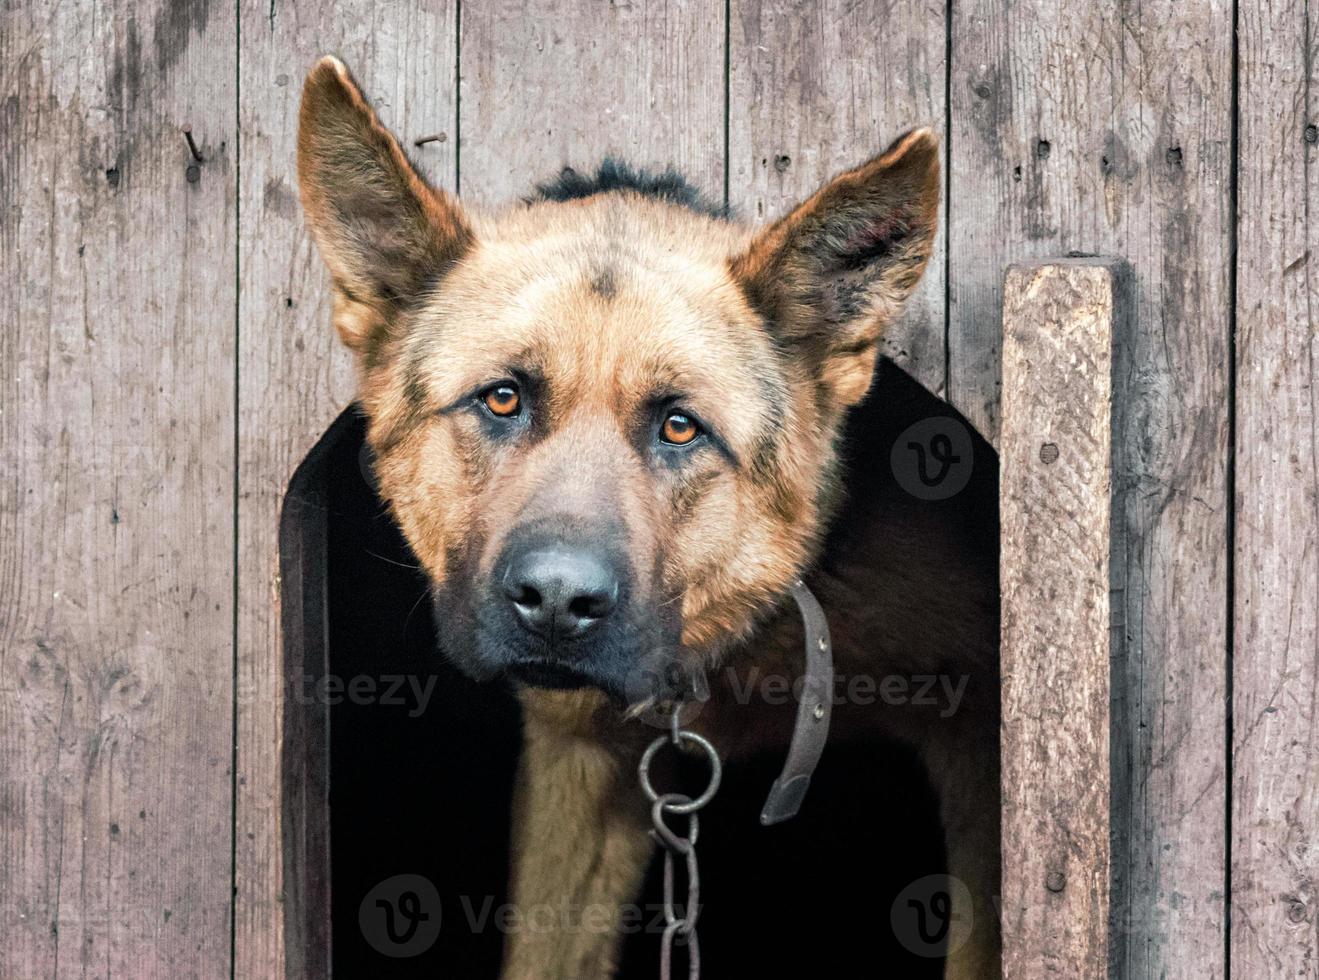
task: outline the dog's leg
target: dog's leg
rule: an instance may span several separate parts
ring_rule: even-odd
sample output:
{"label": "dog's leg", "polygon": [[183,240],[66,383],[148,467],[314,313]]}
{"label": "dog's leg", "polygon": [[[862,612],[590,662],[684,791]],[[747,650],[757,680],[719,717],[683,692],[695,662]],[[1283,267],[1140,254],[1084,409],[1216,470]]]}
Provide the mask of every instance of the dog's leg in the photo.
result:
{"label": "dog's leg", "polygon": [[[947,851],[948,875],[966,887],[972,898],[971,908],[957,908],[958,889],[954,886],[952,914],[955,922],[971,916],[972,929],[966,940],[948,953],[945,971],[946,980],[999,980],[1002,976],[999,908],[1001,889],[1000,798],[998,732],[996,712],[984,712],[990,717],[960,717],[956,723],[930,725],[921,752],[939,798]],[[955,925],[950,936],[960,935]]]}
{"label": "dog's leg", "polygon": [[635,899],[652,852],[644,801],[634,782],[633,756],[587,721],[575,694],[536,691],[524,696],[524,746],[514,807],[511,896],[516,913],[505,941],[503,980],[604,980],[614,973],[622,932],[621,907]]}

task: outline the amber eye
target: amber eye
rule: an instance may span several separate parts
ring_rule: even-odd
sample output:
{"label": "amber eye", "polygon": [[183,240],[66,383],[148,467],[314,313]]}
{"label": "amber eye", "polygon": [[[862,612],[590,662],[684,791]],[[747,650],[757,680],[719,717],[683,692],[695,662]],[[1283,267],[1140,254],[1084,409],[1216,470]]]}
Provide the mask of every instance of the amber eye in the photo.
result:
{"label": "amber eye", "polygon": [[700,427],[692,418],[680,412],[671,412],[666,416],[662,425],[660,435],[663,442],[676,446],[684,446],[690,444],[700,433]]}
{"label": "amber eye", "polygon": [[482,400],[487,409],[494,415],[503,418],[510,418],[516,416],[521,408],[521,401],[520,394],[516,386],[510,383],[505,382],[493,386],[485,391],[482,395]]}

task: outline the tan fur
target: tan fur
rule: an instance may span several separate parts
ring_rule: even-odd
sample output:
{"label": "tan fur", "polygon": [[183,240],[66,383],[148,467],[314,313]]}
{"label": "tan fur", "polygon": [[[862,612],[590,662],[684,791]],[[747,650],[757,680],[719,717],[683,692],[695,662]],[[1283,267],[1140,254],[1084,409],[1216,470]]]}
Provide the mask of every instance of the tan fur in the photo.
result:
{"label": "tan fur", "polygon": [[620,735],[607,718],[594,721],[598,708],[577,695],[542,691],[525,698],[525,750],[520,764],[512,839],[516,842],[510,897],[522,920],[506,941],[505,980],[543,980],[550,977],[579,978],[612,976],[616,963],[621,907],[636,889],[652,853],[645,804],[633,791],[636,733],[625,733],[621,742],[602,736],[607,732]]}
{"label": "tan fur", "polygon": [[[683,654],[710,667],[749,634],[815,557],[835,499],[834,437],[844,414],[868,389],[881,333],[918,281],[933,246],[939,191],[937,144],[928,130],[911,133],[874,160],[837,177],[785,218],[759,234],[631,191],[520,206],[498,215],[471,214],[420,176],[376,117],[341,62],[324,58],[308,77],[300,120],[299,173],[307,219],[334,278],[334,325],[358,356],[359,386],[381,490],[417,557],[438,589],[452,576],[487,576],[514,521],[553,511],[592,520],[608,513],[623,523],[636,590],[648,602],[679,606]],[[519,785],[513,892],[518,905],[559,902],[615,908],[635,892],[650,849],[631,779],[639,736],[596,694],[525,691],[527,745]],[[634,449],[638,413],[659,384],[683,391],[689,407],[718,431],[732,457],[705,448],[680,470],[659,470]],[[616,930],[566,932],[523,930],[508,938],[505,977],[606,977],[613,967]],[[472,413],[453,409],[482,386],[507,375],[511,364],[529,364],[553,382],[538,410],[538,435],[515,445],[489,443]],[[881,258],[857,268],[846,256],[868,248]],[[988,976],[950,969],[950,977]]]}
{"label": "tan fur", "polygon": [[[868,389],[882,329],[895,318],[925,270],[937,228],[940,171],[937,140],[929,130],[916,130],[903,137],[883,154],[854,169],[839,175],[759,236],[751,248],[733,260],[733,274],[803,341],[814,341],[823,377],[841,407],[856,404]],[[864,309],[860,315],[845,319],[827,313],[822,319],[819,307],[831,300],[816,287],[821,276],[821,255],[844,248],[849,220],[862,213],[882,214],[892,231],[903,233],[882,275],[863,282],[845,273],[839,278],[863,291]]]}

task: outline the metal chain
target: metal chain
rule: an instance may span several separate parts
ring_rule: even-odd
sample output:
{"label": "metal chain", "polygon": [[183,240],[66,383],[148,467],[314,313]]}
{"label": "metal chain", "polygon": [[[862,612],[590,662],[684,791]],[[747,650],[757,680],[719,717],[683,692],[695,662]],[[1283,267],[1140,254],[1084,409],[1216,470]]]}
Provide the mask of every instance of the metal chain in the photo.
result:
{"label": "metal chain", "polygon": [[[663,901],[665,928],[661,938],[660,980],[670,980],[675,940],[681,936],[687,947],[688,980],[700,980],[700,957],[696,926],[700,911],[700,877],[695,847],[699,833],[698,811],[706,806],[717,792],[722,775],[722,767],[717,752],[707,739],[680,726],[681,703],[674,705],[669,733],[654,740],[643,755],[638,770],[641,786],[651,804],[652,829],[649,834],[664,850]],[[669,744],[679,749],[684,741],[704,750],[710,765],[710,781],[703,793],[695,798],[679,793],[658,794],[650,782],[649,770],[652,760],[661,747]],[[686,894],[681,913],[675,899],[675,866],[679,857],[685,862]],[[666,814],[688,816],[686,835],[678,835],[665,821]]]}

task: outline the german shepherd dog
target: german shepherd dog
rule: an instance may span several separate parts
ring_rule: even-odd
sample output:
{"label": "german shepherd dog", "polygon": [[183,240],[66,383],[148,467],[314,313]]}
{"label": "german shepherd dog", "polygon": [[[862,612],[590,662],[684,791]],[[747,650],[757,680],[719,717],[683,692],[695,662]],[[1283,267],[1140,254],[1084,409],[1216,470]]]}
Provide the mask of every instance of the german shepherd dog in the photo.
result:
{"label": "german shepherd dog", "polygon": [[[841,449],[845,421],[871,390],[881,338],[924,272],[936,233],[940,182],[937,139],[927,130],[910,131],[873,159],[835,177],[779,221],[755,231],[730,221],[672,174],[656,177],[609,165],[594,177],[568,175],[497,217],[472,213],[424,179],[379,120],[342,62],[325,57],[307,77],[301,109],[297,164],[306,218],[333,280],[333,325],[354,354],[380,491],[427,576],[448,656],[474,678],[509,678],[523,703],[524,741],[513,816],[512,899],[516,905],[616,910],[634,899],[652,854],[647,805],[635,782],[638,756],[657,731],[636,721],[637,678],[709,671],[711,698],[692,724],[728,757],[786,741],[793,709],[738,703],[723,672],[751,665],[792,678],[800,670],[801,626],[783,599],[804,575],[829,615],[839,673],[881,677],[938,674],[971,679],[955,714],[908,705],[834,709],[836,736],[879,735],[914,745],[939,796],[956,917],[974,928],[947,954],[946,977],[971,980],[999,977],[999,809],[996,552],[981,546],[986,535],[900,501],[856,509],[837,552],[820,561],[830,524],[864,487],[851,487]],[[618,962],[618,928],[519,931],[506,938],[503,976],[512,980],[609,978]]]}

